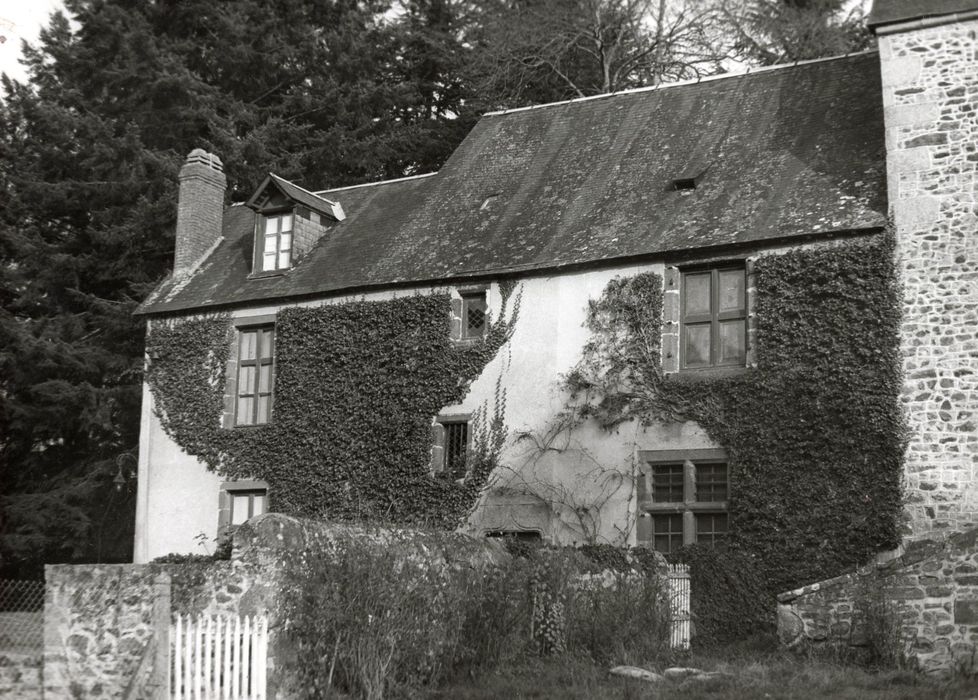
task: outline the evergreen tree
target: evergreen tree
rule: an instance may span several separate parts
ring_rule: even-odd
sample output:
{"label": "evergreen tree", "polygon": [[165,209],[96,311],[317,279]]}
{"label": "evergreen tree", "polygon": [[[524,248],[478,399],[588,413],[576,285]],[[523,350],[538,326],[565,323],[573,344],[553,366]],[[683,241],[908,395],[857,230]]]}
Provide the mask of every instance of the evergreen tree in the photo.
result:
{"label": "evergreen tree", "polygon": [[457,124],[464,92],[450,70],[459,49],[451,43],[452,19],[435,0],[412,3],[397,17],[386,1],[240,0],[218,3],[199,0],[67,0],[68,17],[58,14],[24,55],[30,81],[21,85],[4,77],[0,121],[0,441],[3,521],[0,554],[6,575],[36,573],[40,562],[125,559],[131,552],[134,486],[130,478],[119,492],[112,481],[121,468],[126,477],[134,466],[141,403],[142,323],[130,316],[137,303],[170,270],[178,170],[187,152],[198,146],[219,153],[227,166],[230,199],[244,200],[269,169],[313,187],[335,186],[436,168],[462,136]]}
{"label": "evergreen tree", "polygon": [[738,53],[746,62],[767,65],[839,55],[871,48],[873,39],[865,27],[865,0],[854,2],[843,0],[749,0],[745,2],[734,2],[728,13],[729,26],[736,37]]}

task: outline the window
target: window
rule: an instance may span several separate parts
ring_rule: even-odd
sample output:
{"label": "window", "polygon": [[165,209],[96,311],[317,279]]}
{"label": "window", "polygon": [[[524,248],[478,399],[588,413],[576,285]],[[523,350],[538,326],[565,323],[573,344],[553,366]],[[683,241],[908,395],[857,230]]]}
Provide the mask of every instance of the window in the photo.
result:
{"label": "window", "polygon": [[681,357],[683,369],[691,369],[730,366],[744,366],[746,362],[747,313],[746,308],[746,274],[743,266],[689,271],[682,273]]}
{"label": "window", "polygon": [[259,225],[264,225],[261,271],[270,271],[286,269],[290,268],[292,253],[293,225],[293,215],[291,211],[283,213],[266,215],[259,220]]}
{"label": "window", "polygon": [[271,416],[272,390],[274,379],[274,326],[264,326],[238,329],[238,360],[235,411],[235,425],[242,426],[262,424],[269,422]]}
{"label": "window", "polygon": [[230,514],[229,521],[231,526],[237,526],[256,516],[266,512],[266,495],[265,490],[246,491],[242,490],[228,491],[229,496]]}
{"label": "window", "polygon": [[725,456],[722,450],[691,450],[683,452],[644,452],[639,455],[645,463],[638,486],[639,508],[642,512],[639,522],[639,540],[649,542],[656,550],[666,553],[672,552],[685,544],[697,543],[715,547],[724,541],[728,532],[728,470]]}
{"label": "window", "polygon": [[467,470],[468,438],[468,422],[449,422],[443,424],[444,432],[444,464],[443,471],[457,478],[465,477]]}
{"label": "window", "polygon": [[226,482],[220,485],[218,531],[223,537],[251,518],[268,512],[268,488],[266,482],[242,480]]}
{"label": "window", "polygon": [[487,327],[487,305],[485,292],[462,294],[462,331],[461,338],[466,339],[484,338]]}

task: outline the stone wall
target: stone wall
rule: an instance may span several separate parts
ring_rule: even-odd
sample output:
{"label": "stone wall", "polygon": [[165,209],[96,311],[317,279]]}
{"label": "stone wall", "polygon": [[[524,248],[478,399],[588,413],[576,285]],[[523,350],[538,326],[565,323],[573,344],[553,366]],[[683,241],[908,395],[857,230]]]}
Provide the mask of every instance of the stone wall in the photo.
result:
{"label": "stone wall", "polygon": [[905,550],[878,557],[877,561],[859,571],[779,595],[778,625],[781,642],[791,648],[809,650],[851,648],[855,653],[866,652],[874,645],[877,652],[889,650],[905,653],[908,660],[925,672],[946,674],[955,673],[978,675],[978,529],[953,535],[945,540],[923,539],[908,544]]}
{"label": "stone wall", "polygon": [[[256,566],[240,561],[191,560],[180,563],[133,565],[48,566],[46,572],[44,690],[53,697],[123,697],[133,684],[152,685],[156,676],[164,683],[164,672],[169,646],[169,628],[173,614],[251,616],[274,612],[276,570],[260,571]],[[274,634],[270,654],[270,685],[274,687]],[[143,657],[159,652],[160,656],[148,660]]]}
{"label": "stone wall", "polygon": [[914,536],[940,529],[962,529],[978,524],[978,210],[978,59],[978,21],[960,21],[879,36],[886,135],[889,199],[895,224],[905,295],[902,347],[906,380],[903,398],[911,430],[906,465],[908,508]]}
{"label": "stone wall", "polygon": [[[135,684],[149,680],[141,669],[156,669],[157,693],[161,690],[159,668],[165,669],[168,650],[165,631],[169,624],[170,598],[170,579],[164,572],[147,567],[127,565],[96,565],[84,566],[54,565],[46,567],[46,586],[44,632],[44,696],[55,698],[121,698],[133,691]],[[157,696],[146,686],[140,686],[147,689],[145,697]]]}
{"label": "stone wall", "polygon": [[269,616],[268,697],[289,696],[287,670],[283,660],[292,656],[286,640],[279,636],[276,616],[289,552],[304,551],[325,556],[338,536],[378,543],[394,542],[405,556],[438,557],[450,566],[460,562],[473,565],[508,559],[501,542],[440,533],[406,532],[394,537],[390,531],[368,530],[322,522],[304,521],[277,514],[262,515],[237,528],[234,535],[234,554],[229,562],[182,556],[168,562],[132,565],[59,565],[46,567],[44,682],[49,697],[123,697],[139,682],[144,690],[133,697],[153,697],[154,683],[165,683],[166,655],[169,645],[169,626],[175,614]]}

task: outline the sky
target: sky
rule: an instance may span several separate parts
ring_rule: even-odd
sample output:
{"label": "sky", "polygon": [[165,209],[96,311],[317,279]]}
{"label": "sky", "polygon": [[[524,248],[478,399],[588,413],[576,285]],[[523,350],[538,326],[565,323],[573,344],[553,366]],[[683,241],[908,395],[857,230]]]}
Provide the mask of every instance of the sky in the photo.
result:
{"label": "sky", "polygon": [[3,40],[0,44],[0,71],[22,82],[26,77],[23,67],[17,62],[21,55],[21,41],[26,40],[32,43],[36,40],[41,27],[47,24],[50,16],[54,11],[63,7],[62,0],[0,0],[0,36]]}

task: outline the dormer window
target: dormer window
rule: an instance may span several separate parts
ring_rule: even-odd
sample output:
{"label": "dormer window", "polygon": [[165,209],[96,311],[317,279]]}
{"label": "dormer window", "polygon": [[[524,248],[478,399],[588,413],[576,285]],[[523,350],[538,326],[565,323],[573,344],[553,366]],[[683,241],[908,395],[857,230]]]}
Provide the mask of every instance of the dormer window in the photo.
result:
{"label": "dormer window", "polygon": [[264,215],[259,225],[263,225],[263,241],[262,268],[263,272],[288,269],[291,264],[293,242],[293,213],[290,211],[282,213]]}
{"label": "dormer window", "polygon": [[346,219],[340,202],[333,202],[273,174],[269,174],[246,204],[256,215],[254,254],[252,262],[252,277],[273,276],[301,264],[304,257],[310,252],[331,227]]}

